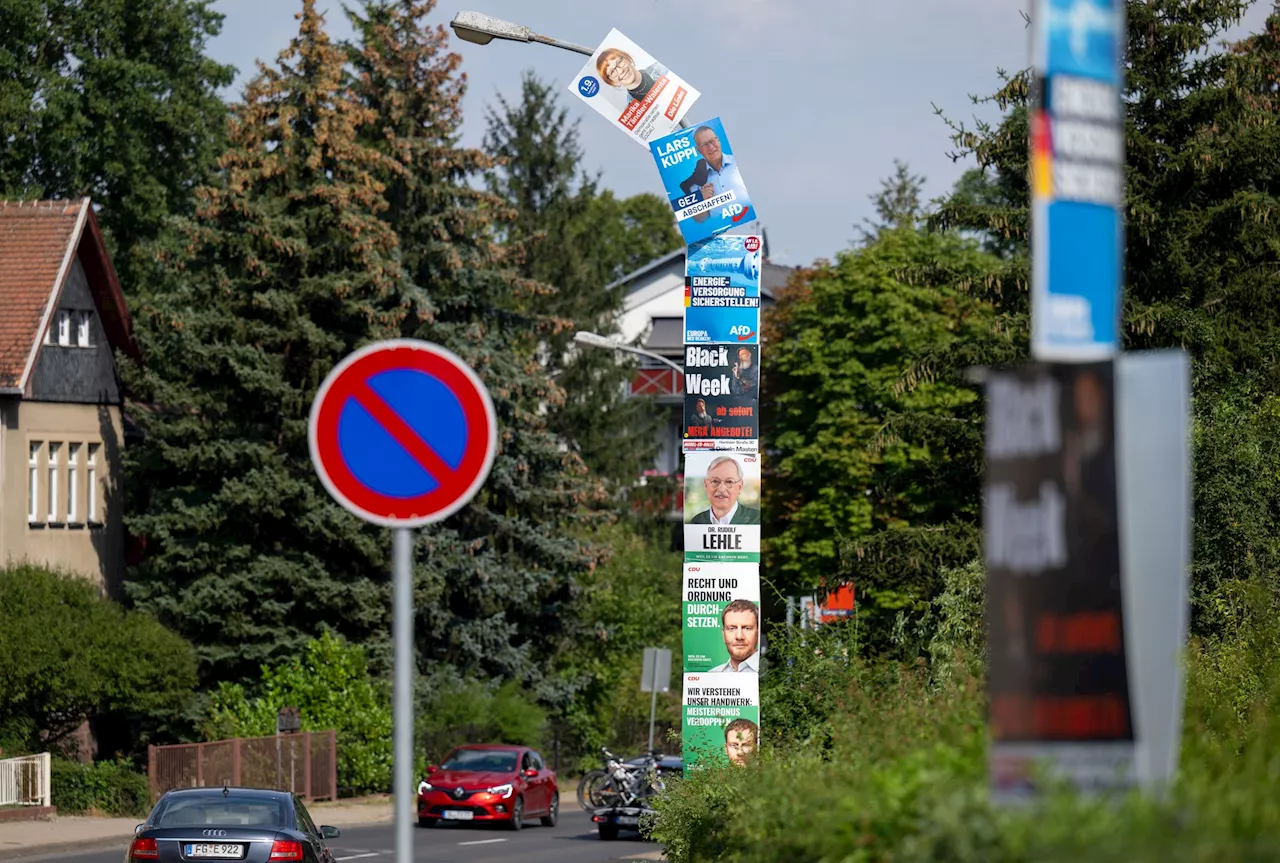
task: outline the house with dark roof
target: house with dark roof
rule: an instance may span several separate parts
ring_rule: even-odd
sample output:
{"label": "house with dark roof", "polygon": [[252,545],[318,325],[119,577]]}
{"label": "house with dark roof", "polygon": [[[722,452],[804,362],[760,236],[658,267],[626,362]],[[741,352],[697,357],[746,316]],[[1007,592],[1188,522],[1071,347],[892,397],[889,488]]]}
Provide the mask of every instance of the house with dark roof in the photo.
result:
{"label": "house with dark roof", "polygon": [[125,548],[121,501],[122,399],[114,351],[138,357],[125,301],[89,198],[71,201],[0,202],[0,561],[25,561],[75,571],[111,591],[123,578]]}
{"label": "house with dark roof", "polygon": [[[617,334],[623,341],[669,359],[682,367],[684,354],[683,331],[686,250],[682,248],[650,262],[612,284],[610,288],[625,287],[625,300]],[[657,406],[669,416],[661,432],[660,451],[650,476],[675,476],[681,470],[681,453],[683,406],[683,376],[659,361],[642,356],[629,388],[629,395],[653,397]],[[768,233],[764,231],[761,278],[761,314],[773,304],[793,273],[792,268],[769,262]]]}

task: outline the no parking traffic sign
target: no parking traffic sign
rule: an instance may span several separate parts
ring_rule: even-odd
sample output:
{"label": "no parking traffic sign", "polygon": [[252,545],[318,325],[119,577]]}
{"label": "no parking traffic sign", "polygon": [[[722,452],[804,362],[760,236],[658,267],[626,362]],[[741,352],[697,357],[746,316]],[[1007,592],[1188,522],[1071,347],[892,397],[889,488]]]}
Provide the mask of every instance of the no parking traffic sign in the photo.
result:
{"label": "no parking traffic sign", "polygon": [[367,522],[392,528],[412,528],[445,519],[469,502],[488,476],[496,453],[497,421],[491,398],[476,373],[452,352],[426,341],[400,339],[377,342],[355,351],[335,366],[320,386],[312,406],[308,432],[311,456],[316,472],[330,494],[345,508]]}

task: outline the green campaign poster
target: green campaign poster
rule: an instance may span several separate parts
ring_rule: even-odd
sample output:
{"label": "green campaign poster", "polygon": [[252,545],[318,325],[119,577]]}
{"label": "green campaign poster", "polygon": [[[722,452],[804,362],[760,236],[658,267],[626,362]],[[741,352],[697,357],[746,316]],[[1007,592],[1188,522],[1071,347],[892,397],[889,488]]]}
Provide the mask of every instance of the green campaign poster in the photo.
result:
{"label": "green campaign poster", "polygon": [[759,673],[760,601],[759,569],[757,564],[685,561],[682,596],[683,642],[683,672],[738,672]]}
{"label": "green campaign poster", "polygon": [[685,765],[742,763],[758,748],[759,732],[759,692],[757,674],[725,673],[688,673],[684,675],[683,696],[682,755]]}

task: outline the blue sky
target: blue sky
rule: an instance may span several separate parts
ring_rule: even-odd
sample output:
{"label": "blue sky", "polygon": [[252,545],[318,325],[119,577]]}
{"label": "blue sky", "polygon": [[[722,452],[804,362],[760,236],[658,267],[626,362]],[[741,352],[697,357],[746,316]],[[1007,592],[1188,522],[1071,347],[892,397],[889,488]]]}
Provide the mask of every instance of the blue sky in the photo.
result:
{"label": "blue sky", "polygon": [[[769,238],[772,260],[788,265],[807,264],[847,246],[861,221],[873,213],[868,199],[899,158],[924,177],[927,196],[942,194],[968,165],[951,161],[948,130],[932,106],[971,126],[974,117],[994,119],[992,108],[972,105],[969,94],[987,95],[998,85],[997,68],[1013,71],[1029,64],[1029,34],[1020,13],[1032,0],[699,0],[636,0],[618,5],[580,0],[440,0],[433,18],[446,24],[458,10],[471,9],[521,23],[540,33],[594,47],[614,26],[700,90],[702,95],[687,117],[692,122],[720,115]],[[484,108],[500,93],[513,99],[525,68],[565,89],[586,57],[540,45],[495,41],[484,47],[452,39],[470,83],[464,103],[463,144],[479,146],[484,132]],[[255,70],[254,59],[272,62],[296,32],[300,0],[217,0],[213,7],[225,15],[223,33],[210,45],[210,54],[240,70],[226,97],[234,97]],[[663,191],[649,153],[564,89],[564,102],[579,125],[588,170],[602,170],[604,183],[621,195]],[[335,39],[351,35],[338,0],[317,0]],[[1265,18],[1266,7],[1255,4],[1243,28],[1257,31]]]}

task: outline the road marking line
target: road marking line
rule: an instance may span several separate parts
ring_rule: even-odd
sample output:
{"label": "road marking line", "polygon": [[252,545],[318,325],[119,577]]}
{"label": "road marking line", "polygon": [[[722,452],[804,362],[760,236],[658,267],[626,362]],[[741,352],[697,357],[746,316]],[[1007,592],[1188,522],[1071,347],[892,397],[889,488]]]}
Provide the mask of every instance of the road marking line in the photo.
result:
{"label": "road marking line", "polygon": [[336,861],[344,861],[370,857],[374,856],[378,856],[379,852],[367,852],[369,853],[364,853],[338,857],[333,858]]}
{"label": "road marking line", "polygon": [[457,843],[464,846],[469,845],[489,844],[509,841],[504,838],[497,838],[496,839],[476,840]]}

